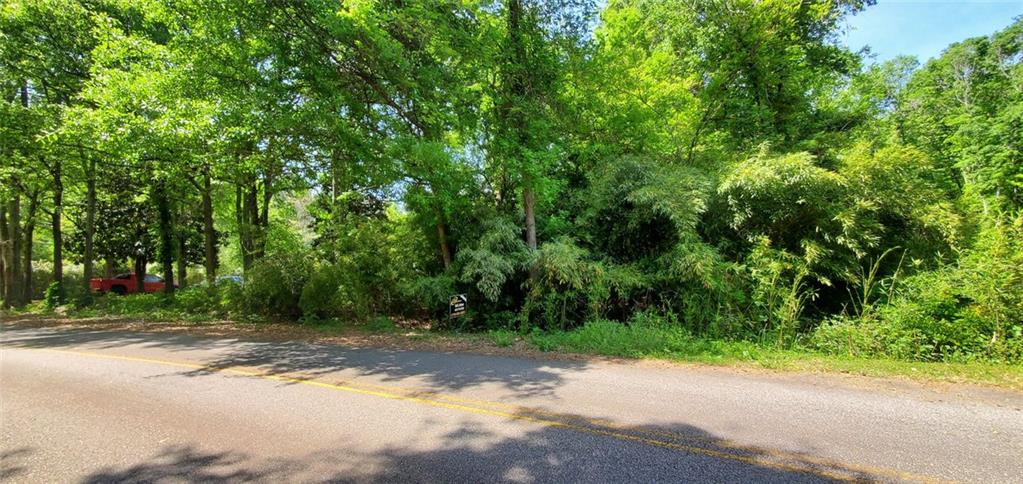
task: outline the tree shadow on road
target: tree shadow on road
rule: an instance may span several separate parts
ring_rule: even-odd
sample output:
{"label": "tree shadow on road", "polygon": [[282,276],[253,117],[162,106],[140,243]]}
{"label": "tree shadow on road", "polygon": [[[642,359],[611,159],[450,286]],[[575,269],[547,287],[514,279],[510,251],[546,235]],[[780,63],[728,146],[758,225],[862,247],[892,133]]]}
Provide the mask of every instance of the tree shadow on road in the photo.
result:
{"label": "tree shadow on road", "polygon": [[147,483],[170,482],[221,483],[252,482],[269,478],[271,473],[266,470],[251,469],[249,460],[244,454],[233,452],[203,452],[192,446],[169,446],[142,462],[122,468],[110,467],[103,469],[84,478],[80,482],[93,484],[108,483]]}
{"label": "tree shadow on road", "polygon": [[203,338],[181,334],[75,329],[36,327],[14,327],[4,324],[3,331],[7,333],[3,340],[3,347],[45,349],[58,349],[62,347],[78,347],[82,349],[109,349],[130,346],[161,348],[177,351],[186,350],[228,348],[235,344],[237,340],[229,339]]}
{"label": "tree shadow on road", "polygon": [[[532,482],[626,481],[657,482],[701,481],[732,482],[740,481],[781,482],[828,480],[832,473],[813,471],[819,464],[798,462],[800,471],[778,463],[778,454],[749,448],[739,450],[696,426],[662,421],[656,428],[595,427],[584,416],[538,416],[522,409],[501,411],[507,418],[491,413],[482,421],[464,421],[453,426],[447,419],[398,442],[386,439],[388,422],[365,422],[381,429],[380,445],[339,445],[294,459],[258,459],[231,449],[207,452],[208,446],[193,443],[164,448],[161,452],[131,466],[106,468],[88,477],[85,482],[208,482],[303,481],[366,482],[391,481],[477,481],[486,480]],[[552,395],[568,372],[587,370],[586,362],[554,362],[475,355],[367,349],[308,343],[265,343],[198,338],[181,335],[88,331],[50,331],[5,334],[4,347],[47,349],[72,346],[76,349],[142,348],[153,347],[204,356],[205,367],[172,374],[198,377],[237,367],[254,368],[269,375],[340,376],[345,378],[372,375],[385,381],[413,380],[417,386],[445,390],[493,384],[515,390],[515,395]],[[825,467],[856,479],[870,480],[874,477],[828,463]],[[15,459],[5,459],[3,469],[20,475],[26,467]],[[489,430],[485,422],[503,418],[517,424]],[[338,442],[346,442],[343,427]]]}
{"label": "tree shadow on road", "polygon": [[302,378],[316,378],[330,374],[345,378],[373,376],[384,382],[410,382],[421,388],[433,390],[456,390],[488,384],[498,385],[514,391],[518,397],[551,396],[562,381],[565,373],[585,369],[588,365],[584,362],[546,361],[459,353],[456,357],[449,353],[400,350],[366,349],[347,348],[335,345],[300,343],[253,343],[237,347],[206,363],[205,368],[192,371],[190,375],[201,375],[236,367],[254,368],[271,375],[296,375]]}
{"label": "tree shadow on road", "polygon": [[183,353],[194,352],[195,360],[203,362],[203,368],[184,373],[189,376],[200,376],[234,368],[253,368],[266,375],[280,376],[285,375],[300,379],[321,377],[328,374],[345,379],[372,376],[384,382],[410,381],[420,388],[431,390],[456,390],[483,385],[498,385],[514,391],[521,398],[541,395],[550,396],[561,383],[566,372],[581,371],[589,366],[585,361],[551,361],[458,353],[456,359],[451,353],[403,350],[353,348],[332,344],[297,342],[259,342],[197,337],[177,334],[45,329],[39,328],[5,336],[3,347],[43,349],[56,349],[71,347],[81,350],[105,350],[130,347],[137,349],[155,348]]}
{"label": "tree shadow on road", "polygon": [[[199,451],[197,446],[171,446],[137,464],[103,469],[85,478],[86,483],[131,482],[331,482],[350,483],[373,482],[650,482],[825,482],[834,480],[821,472],[786,469],[767,462],[756,463],[757,456],[748,454],[739,460],[709,456],[553,427],[534,428],[511,435],[500,435],[477,428],[475,423],[463,422],[461,426],[439,436],[426,436],[397,445],[383,445],[374,449],[330,449],[313,452],[297,458],[279,459],[252,458],[243,453]],[[694,427],[675,430],[710,441],[714,438]],[[870,480],[870,476],[847,472],[849,478]]]}
{"label": "tree shadow on road", "polygon": [[18,447],[13,449],[0,450],[0,482],[9,482],[14,478],[25,473],[27,469],[26,465],[22,461],[35,452],[31,447]]}

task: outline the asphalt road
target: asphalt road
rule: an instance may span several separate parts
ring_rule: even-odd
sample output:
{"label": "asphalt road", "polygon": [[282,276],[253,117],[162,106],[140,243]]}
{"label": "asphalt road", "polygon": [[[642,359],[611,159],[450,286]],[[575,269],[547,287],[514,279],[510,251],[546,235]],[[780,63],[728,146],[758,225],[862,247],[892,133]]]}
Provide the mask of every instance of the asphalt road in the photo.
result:
{"label": "asphalt road", "polygon": [[475,355],[363,349],[323,345],[192,338],[180,335],[4,328],[0,342],[0,482],[375,482],[379,481],[456,482],[805,482],[837,480],[1023,482],[1023,394],[970,387],[925,388],[915,384],[810,375],[747,373],[721,369],[591,361],[544,361]]}

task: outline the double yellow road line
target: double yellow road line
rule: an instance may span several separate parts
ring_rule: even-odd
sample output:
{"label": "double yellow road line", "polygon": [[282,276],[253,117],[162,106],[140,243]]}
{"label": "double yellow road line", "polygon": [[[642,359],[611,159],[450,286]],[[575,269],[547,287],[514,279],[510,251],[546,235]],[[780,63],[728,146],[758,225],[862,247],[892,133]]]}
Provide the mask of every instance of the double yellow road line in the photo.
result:
{"label": "double yellow road line", "polygon": [[252,368],[232,367],[221,368],[199,363],[60,349],[34,349],[41,351],[95,358],[137,362],[242,376],[274,381],[298,384],[419,404],[465,412],[527,422],[635,443],[670,449],[686,453],[740,462],[754,466],[813,475],[829,479],[848,481],[892,480],[922,482],[945,482],[932,477],[879,467],[847,464],[832,460],[807,455],[746,446],[725,440],[618,424],[612,421],[552,412],[499,402],[467,398],[433,391],[396,386],[386,386],[350,381],[325,382],[320,379],[293,374],[274,374]]}

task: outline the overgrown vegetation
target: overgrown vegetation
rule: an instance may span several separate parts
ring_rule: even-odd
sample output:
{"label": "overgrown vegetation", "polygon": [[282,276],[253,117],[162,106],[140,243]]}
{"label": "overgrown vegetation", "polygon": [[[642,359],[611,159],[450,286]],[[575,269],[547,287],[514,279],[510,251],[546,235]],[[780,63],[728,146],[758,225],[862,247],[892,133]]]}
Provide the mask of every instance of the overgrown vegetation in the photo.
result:
{"label": "overgrown vegetation", "polygon": [[[0,8],[0,292],[9,307],[41,298],[50,309],[70,305],[80,314],[162,314],[196,319],[261,317],[303,322],[425,320],[444,330],[482,332],[500,347],[524,340],[537,347],[622,356],[776,354],[793,349],[850,358],[1019,364],[1023,353],[1023,20],[989,36],[963,40],[923,66],[909,57],[873,64],[836,41],[844,19],[873,4],[870,0],[688,3],[648,0],[562,1],[247,2],[23,0]],[[165,294],[95,298],[87,288],[89,278],[149,267],[169,281]],[[459,292],[469,295],[469,314],[447,319],[447,300]],[[217,274],[243,275],[243,285],[218,280]]]}

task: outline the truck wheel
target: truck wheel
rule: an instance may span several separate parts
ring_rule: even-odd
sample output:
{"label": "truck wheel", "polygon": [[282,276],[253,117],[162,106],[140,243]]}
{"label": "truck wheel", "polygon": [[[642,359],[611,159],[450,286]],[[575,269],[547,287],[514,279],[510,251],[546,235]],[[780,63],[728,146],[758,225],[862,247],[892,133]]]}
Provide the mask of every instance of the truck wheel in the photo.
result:
{"label": "truck wheel", "polygon": [[127,290],[125,286],[118,285],[116,286],[112,286],[111,288],[111,292],[117,295],[122,296],[126,295],[127,294]]}

